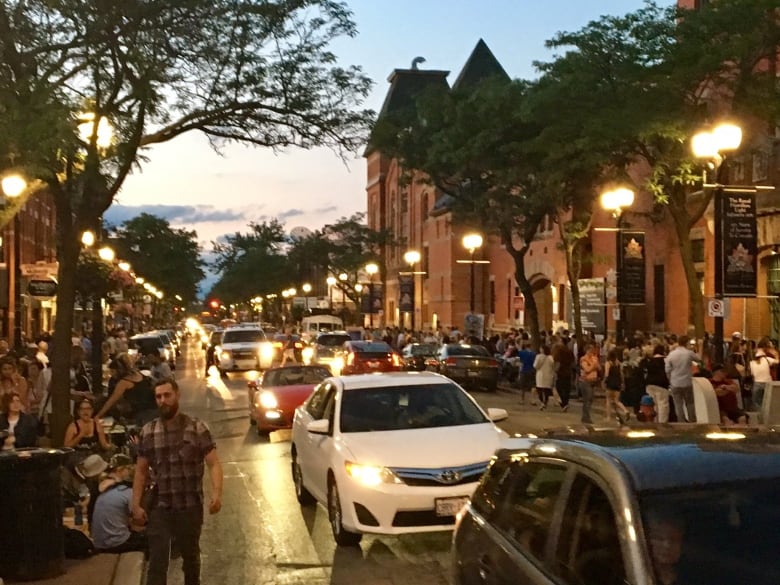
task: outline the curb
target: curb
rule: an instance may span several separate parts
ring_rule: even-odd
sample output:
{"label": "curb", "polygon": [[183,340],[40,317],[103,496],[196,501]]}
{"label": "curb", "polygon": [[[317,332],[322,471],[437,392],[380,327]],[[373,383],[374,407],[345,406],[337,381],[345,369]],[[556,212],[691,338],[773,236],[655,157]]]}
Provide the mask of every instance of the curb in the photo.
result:
{"label": "curb", "polygon": [[140,585],[144,583],[145,571],[145,564],[144,553],[140,552],[129,552],[118,555],[118,559],[114,569],[111,581],[111,585]]}

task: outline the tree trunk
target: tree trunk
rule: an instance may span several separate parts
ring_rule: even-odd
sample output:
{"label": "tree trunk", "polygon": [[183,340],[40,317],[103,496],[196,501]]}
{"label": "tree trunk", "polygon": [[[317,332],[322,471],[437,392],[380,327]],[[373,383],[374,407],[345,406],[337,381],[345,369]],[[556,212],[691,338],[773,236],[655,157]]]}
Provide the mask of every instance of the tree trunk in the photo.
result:
{"label": "tree trunk", "polygon": [[92,337],[91,341],[92,345],[91,360],[91,382],[93,394],[102,394],[103,374],[103,355],[102,346],[104,339],[104,324],[101,298],[96,294],[92,301]]}
{"label": "tree trunk", "polygon": [[[687,213],[679,213],[674,208],[672,213],[680,249],[680,254],[685,274],[688,291],[689,303],[689,324],[693,324],[696,338],[701,339],[704,334],[704,317],[703,296],[697,275],[691,247],[689,217]],[[685,331],[679,333],[689,333]]]}
{"label": "tree trunk", "polygon": [[582,323],[580,294],[578,282],[581,272],[581,257],[582,251],[578,241],[573,244],[564,243],[565,254],[567,269],[567,276],[569,280],[571,291],[575,338],[577,342],[577,347],[584,347],[582,331]]}

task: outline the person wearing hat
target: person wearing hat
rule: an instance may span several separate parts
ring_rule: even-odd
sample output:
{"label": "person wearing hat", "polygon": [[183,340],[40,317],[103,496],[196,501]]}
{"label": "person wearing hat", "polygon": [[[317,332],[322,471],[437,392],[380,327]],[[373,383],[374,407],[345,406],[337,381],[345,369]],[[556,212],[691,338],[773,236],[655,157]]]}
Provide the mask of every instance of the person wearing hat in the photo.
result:
{"label": "person wearing hat", "polygon": [[656,419],[655,402],[652,396],[648,395],[643,395],[640,401],[639,411],[637,415],[637,421],[642,422],[655,422]]}
{"label": "person wearing hat", "polygon": [[125,454],[115,454],[108,463],[108,476],[100,482],[91,525],[91,534],[96,549],[101,552],[112,553],[122,553],[132,551],[145,551],[147,546],[145,533],[133,529],[131,510],[132,502],[132,482],[134,467],[132,459]]}

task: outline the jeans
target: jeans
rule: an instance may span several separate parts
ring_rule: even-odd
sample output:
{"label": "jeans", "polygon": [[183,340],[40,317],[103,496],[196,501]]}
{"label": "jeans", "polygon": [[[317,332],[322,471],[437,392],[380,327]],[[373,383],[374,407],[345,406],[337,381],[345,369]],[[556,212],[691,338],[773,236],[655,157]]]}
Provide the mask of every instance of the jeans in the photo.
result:
{"label": "jeans", "polygon": [[152,510],[149,516],[147,531],[149,550],[149,558],[147,580],[147,585],[166,585],[170,553],[171,539],[174,538],[182,556],[184,579],[184,585],[200,585],[200,550],[199,543],[203,518],[203,511],[201,507],[183,510],[171,510],[159,507]]}
{"label": "jeans", "polygon": [[595,386],[598,382],[589,382],[582,380],[578,380],[577,386],[582,402],[582,413],[581,422],[588,424],[592,424],[591,413],[591,408],[595,391]]}
{"label": "jeans", "polygon": [[558,392],[561,402],[561,407],[565,407],[568,406],[572,385],[571,378],[571,374],[567,374],[569,375],[559,376],[556,381],[556,389]]}
{"label": "jeans", "polygon": [[754,409],[760,411],[761,409],[765,392],[766,384],[765,382],[754,382],[752,389],[752,400]]}
{"label": "jeans", "polygon": [[[684,387],[671,387],[671,395],[674,401],[675,412],[677,417],[678,422],[696,422],[695,404],[694,403],[693,389],[692,385]],[[687,418],[686,416],[687,409]]]}
{"label": "jeans", "polygon": [[653,398],[657,414],[657,421],[660,423],[667,423],[669,419],[670,408],[669,399],[670,394],[669,390],[660,386],[649,384],[646,388],[646,393]]}

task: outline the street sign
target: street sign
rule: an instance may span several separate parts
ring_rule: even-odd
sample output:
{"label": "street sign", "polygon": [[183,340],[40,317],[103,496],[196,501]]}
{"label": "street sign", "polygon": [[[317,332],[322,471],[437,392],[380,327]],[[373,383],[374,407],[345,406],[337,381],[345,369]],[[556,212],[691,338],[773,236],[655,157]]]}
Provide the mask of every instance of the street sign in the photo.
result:
{"label": "street sign", "polygon": [[38,298],[50,298],[56,296],[57,292],[57,282],[50,279],[44,280],[31,280],[28,284],[28,294],[33,297]]}
{"label": "street sign", "polygon": [[728,318],[730,313],[730,304],[729,299],[710,299],[708,302],[708,317],[715,317]]}
{"label": "street sign", "polygon": [[22,276],[36,280],[45,280],[51,276],[57,276],[58,268],[58,262],[53,262],[49,263],[43,262],[37,262],[33,264],[21,264],[20,269]]}

